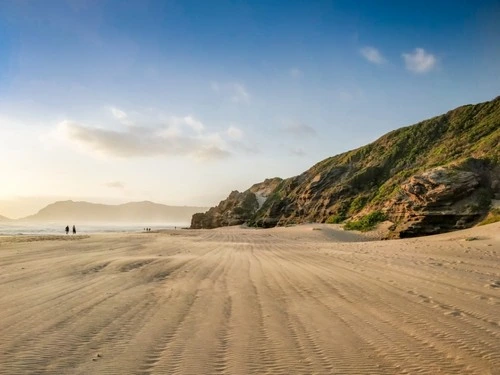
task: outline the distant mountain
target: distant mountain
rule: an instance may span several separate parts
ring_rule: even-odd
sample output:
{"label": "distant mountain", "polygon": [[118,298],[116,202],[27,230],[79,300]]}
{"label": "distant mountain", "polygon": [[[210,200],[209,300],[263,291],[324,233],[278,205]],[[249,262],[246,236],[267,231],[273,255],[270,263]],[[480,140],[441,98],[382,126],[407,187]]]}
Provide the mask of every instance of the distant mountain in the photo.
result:
{"label": "distant mountain", "polygon": [[117,205],[112,205],[98,204],[81,201],[77,202],[69,200],[56,202],[47,206],[34,215],[29,216],[19,220],[23,221],[42,222],[87,223],[91,222],[122,223],[126,222],[143,223],[188,223],[193,214],[207,208],[200,207],[178,206],[168,206],[147,201],[139,202],[133,202]]}
{"label": "distant mountain", "polygon": [[8,218],[1,215],[0,216],[0,222],[10,221],[12,220]]}
{"label": "distant mountain", "polygon": [[[491,101],[459,107],[444,114],[388,133],[371,144],[323,160],[298,176],[283,180],[273,179],[255,185],[243,193],[233,192],[217,206],[204,213],[194,215],[191,222],[191,228],[209,228],[246,223],[257,227],[269,227],[311,222],[358,222],[389,219],[394,223],[393,232],[395,236],[406,237],[437,233],[471,226],[487,214],[494,199],[500,199],[500,96]],[[264,186],[271,188],[259,195],[256,189]]]}

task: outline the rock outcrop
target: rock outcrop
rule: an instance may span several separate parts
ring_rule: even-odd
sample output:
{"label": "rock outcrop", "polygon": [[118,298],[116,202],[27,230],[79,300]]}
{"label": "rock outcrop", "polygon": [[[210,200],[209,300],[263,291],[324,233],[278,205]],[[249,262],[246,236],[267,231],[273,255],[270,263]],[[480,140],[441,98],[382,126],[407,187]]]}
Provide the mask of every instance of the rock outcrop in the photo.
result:
{"label": "rock outcrop", "polygon": [[433,234],[453,230],[466,228],[485,215],[489,206],[491,195],[487,187],[487,176],[479,171],[473,172],[452,168],[438,167],[412,177],[400,187],[400,191],[394,199],[386,203],[386,211],[388,215],[396,224],[393,231],[400,237],[410,237],[425,234]]}
{"label": "rock outcrop", "polygon": [[[253,226],[266,227],[312,222],[326,222],[337,223],[356,219],[375,211],[384,211],[393,223],[395,236],[413,236],[441,232],[469,226],[487,214],[490,201],[500,196],[500,96],[491,101],[474,105],[466,105],[415,125],[398,129],[387,134],[369,145],[323,160],[298,176],[279,181],[273,190],[267,189],[265,201],[256,209],[255,202],[241,213],[241,202],[252,199],[244,195],[238,196],[234,191],[228,199],[206,213],[193,218],[192,227],[212,228],[217,226],[246,223]],[[240,194],[253,192],[252,188]]]}
{"label": "rock outcrop", "polygon": [[244,192],[232,191],[227,199],[220,202],[218,206],[210,208],[207,212],[194,214],[191,221],[191,228],[196,229],[207,229],[225,226],[238,225],[248,222],[262,206],[270,195],[283,180],[279,178],[267,179],[263,182],[255,184],[249,189]]}

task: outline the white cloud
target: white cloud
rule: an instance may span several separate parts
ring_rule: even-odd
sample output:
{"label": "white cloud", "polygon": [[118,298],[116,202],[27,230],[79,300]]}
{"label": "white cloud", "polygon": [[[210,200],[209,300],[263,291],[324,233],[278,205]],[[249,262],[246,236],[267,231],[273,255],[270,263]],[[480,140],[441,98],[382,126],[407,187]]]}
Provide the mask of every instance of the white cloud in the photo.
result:
{"label": "white cloud", "polygon": [[204,129],[204,125],[199,121],[194,118],[195,117],[189,116],[182,118],[186,125],[190,126],[192,129],[198,132],[202,132]]}
{"label": "white cloud", "polygon": [[292,68],[289,70],[289,74],[291,77],[296,79],[302,77],[303,73],[302,72],[299,68]]}
{"label": "white cloud", "polygon": [[372,63],[380,65],[386,62],[386,60],[382,55],[379,50],[373,47],[367,46],[360,49],[360,51],[361,55],[367,60]]}
{"label": "white cloud", "polygon": [[89,126],[66,120],[58,124],[57,130],[65,139],[77,144],[87,151],[103,155],[124,158],[164,156],[189,156],[199,160],[209,160],[225,158],[230,155],[225,141],[216,133],[205,133],[203,124],[190,115],[181,118],[173,117],[167,123],[157,127],[135,126],[130,126],[125,129],[115,130]]}
{"label": "white cloud", "polygon": [[184,132],[184,127],[193,130],[197,134],[201,134],[205,129],[204,124],[191,115],[182,117],[171,117],[165,120],[167,122],[168,126],[162,128],[161,133],[162,136],[170,137],[179,136]]}
{"label": "white cloud", "polygon": [[317,134],[315,129],[309,125],[300,122],[296,122],[286,126],[282,127],[282,130],[286,133],[295,137],[301,138],[305,137],[316,136]]}
{"label": "white cloud", "polygon": [[211,82],[210,86],[213,91],[227,98],[233,102],[238,103],[249,104],[251,97],[247,89],[242,83],[234,82],[227,83]]}
{"label": "white cloud", "polygon": [[127,114],[123,111],[119,109],[114,107],[110,107],[110,109],[114,117],[120,120],[126,119],[127,118]]}
{"label": "white cloud", "polygon": [[116,107],[111,107],[107,108],[109,109],[114,118],[118,120],[121,123],[125,125],[132,125],[133,123],[130,118],[128,114],[124,111]]}
{"label": "white cloud", "polygon": [[234,126],[230,126],[227,130],[226,132],[228,136],[232,139],[239,140],[243,137],[243,131],[240,129]]}
{"label": "white cloud", "polygon": [[228,139],[228,141],[232,149],[238,152],[243,152],[249,154],[255,154],[259,152],[259,148],[257,144],[252,138],[248,139],[245,134],[242,130],[233,125],[226,130],[225,135]]}
{"label": "white cloud", "polygon": [[417,73],[426,73],[432,70],[437,64],[437,60],[435,56],[431,54],[426,52],[423,48],[417,48],[411,53],[403,53],[402,56],[405,61],[406,68],[410,71]]}

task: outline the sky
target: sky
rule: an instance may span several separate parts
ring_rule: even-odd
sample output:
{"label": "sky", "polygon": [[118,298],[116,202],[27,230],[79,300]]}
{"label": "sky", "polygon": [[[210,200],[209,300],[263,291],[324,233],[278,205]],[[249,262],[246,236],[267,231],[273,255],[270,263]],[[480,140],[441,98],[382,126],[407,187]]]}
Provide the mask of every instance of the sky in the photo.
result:
{"label": "sky", "polygon": [[16,218],[32,214],[53,201],[69,199],[113,204],[146,200],[172,205],[214,206],[233,190],[243,191],[268,177],[290,177],[301,173],[323,159],[364,145],[392,130],[438,115],[461,105],[491,100],[500,94],[500,1],[443,1],[307,1],[151,0],[123,1],[101,0],[0,0],[0,215]]}

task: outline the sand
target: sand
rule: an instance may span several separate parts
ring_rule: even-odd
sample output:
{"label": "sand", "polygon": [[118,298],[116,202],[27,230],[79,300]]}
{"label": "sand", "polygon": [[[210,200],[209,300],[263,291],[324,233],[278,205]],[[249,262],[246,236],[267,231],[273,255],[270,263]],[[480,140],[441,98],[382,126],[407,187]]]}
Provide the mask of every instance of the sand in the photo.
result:
{"label": "sand", "polygon": [[109,234],[73,237],[0,237],[0,374],[418,374],[500,374],[500,223],[459,232],[417,239],[366,242],[360,235],[339,231],[325,224],[260,230],[233,227],[208,231],[179,230],[159,233]]}

